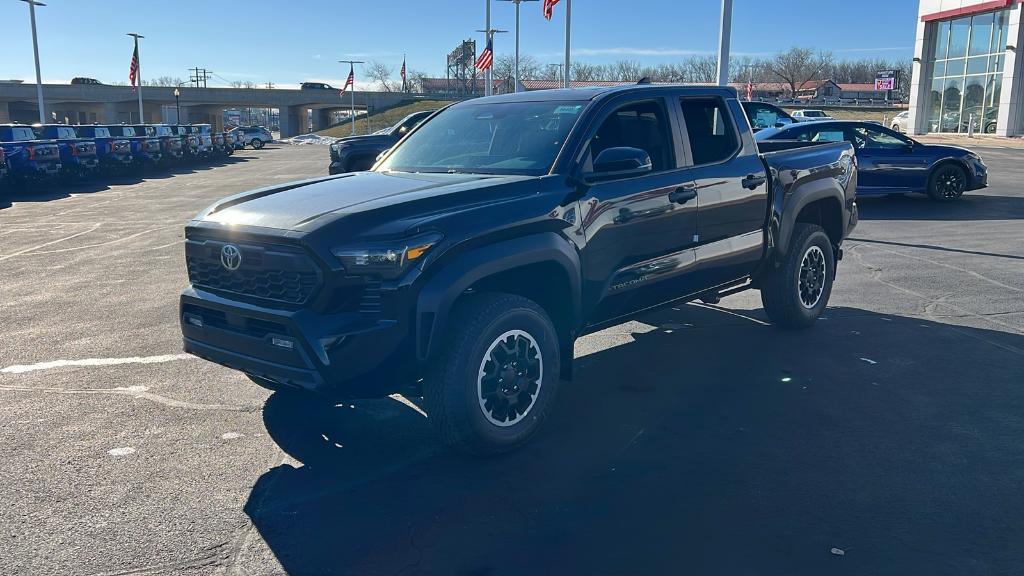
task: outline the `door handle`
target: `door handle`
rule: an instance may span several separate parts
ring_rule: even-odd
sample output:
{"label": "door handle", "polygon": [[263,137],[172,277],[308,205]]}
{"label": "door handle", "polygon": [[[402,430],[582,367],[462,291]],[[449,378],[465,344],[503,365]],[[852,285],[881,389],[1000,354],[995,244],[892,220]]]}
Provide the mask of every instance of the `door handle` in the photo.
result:
{"label": "door handle", "polygon": [[685,204],[689,201],[695,199],[697,196],[697,191],[692,187],[682,186],[669,193],[668,198],[671,202],[678,204]]}
{"label": "door handle", "polygon": [[767,181],[766,176],[760,175],[755,175],[751,174],[744,178],[741,182],[742,187],[747,189],[754,190],[762,185]]}

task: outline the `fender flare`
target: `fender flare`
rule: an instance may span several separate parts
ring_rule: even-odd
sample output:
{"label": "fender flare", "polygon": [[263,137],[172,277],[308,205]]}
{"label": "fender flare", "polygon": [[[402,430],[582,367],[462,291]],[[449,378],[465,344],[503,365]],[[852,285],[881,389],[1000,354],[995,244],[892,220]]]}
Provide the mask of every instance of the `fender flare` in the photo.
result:
{"label": "fender flare", "polygon": [[[515,268],[540,263],[554,263],[564,270],[569,281],[572,326],[574,327],[580,318],[581,272],[578,254],[568,241],[555,233],[547,232],[498,242],[471,249],[441,263],[441,269],[420,289],[415,310],[415,339],[417,359],[426,362],[436,351],[438,338],[445,333],[450,312],[456,300],[469,288],[481,279]],[[559,334],[564,339],[569,335]]]}
{"label": "fender flare", "polygon": [[[786,255],[790,247],[792,233],[796,223],[796,219],[803,208],[812,203],[824,199],[831,198],[837,201],[840,212],[840,219],[843,219],[843,209],[845,198],[843,188],[836,180],[830,178],[808,181],[799,186],[784,199],[779,234],[779,239],[776,249],[780,255]],[[851,185],[856,185],[854,181]]]}

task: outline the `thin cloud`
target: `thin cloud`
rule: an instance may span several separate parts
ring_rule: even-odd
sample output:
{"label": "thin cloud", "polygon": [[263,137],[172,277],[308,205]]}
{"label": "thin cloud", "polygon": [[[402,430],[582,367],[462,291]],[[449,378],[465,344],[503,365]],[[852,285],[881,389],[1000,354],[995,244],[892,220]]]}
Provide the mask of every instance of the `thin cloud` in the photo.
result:
{"label": "thin cloud", "polygon": [[580,56],[625,56],[648,57],[681,56],[702,55],[712,53],[707,51],[675,48],[648,48],[626,47],[613,47],[609,48],[577,48],[573,49],[573,53]]}
{"label": "thin cloud", "polygon": [[858,52],[880,52],[889,51],[912,50],[913,46],[898,46],[894,47],[882,47],[860,48],[852,48],[834,49],[833,52],[845,53]]}

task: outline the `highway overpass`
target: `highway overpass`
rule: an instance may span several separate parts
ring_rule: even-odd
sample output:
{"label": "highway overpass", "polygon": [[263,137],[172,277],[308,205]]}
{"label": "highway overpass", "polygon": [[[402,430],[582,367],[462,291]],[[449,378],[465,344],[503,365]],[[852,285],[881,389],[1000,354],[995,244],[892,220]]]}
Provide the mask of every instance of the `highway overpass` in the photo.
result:
{"label": "highway overpass", "polygon": [[[328,126],[331,111],[351,109],[351,96],[347,92],[343,99],[336,90],[308,90],[225,88],[198,88],[183,86],[180,90],[181,123],[210,123],[221,129],[224,109],[233,108],[270,108],[279,110],[281,137],[289,137],[306,131],[307,110],[312,110],[313,129],[318,130]],[[95,123],[115,124],[125,122],[138,122],[137,95],[128,86],[43,84],[44,103],[49,117],[54,111],[58,122]],[[0,122],[38,122],[36,84],[0,83]],[[162,107],[175,105],[174,87],[153,87],[143,86],[144,123],[158,123],[162,121]],[[423,96],[408,93],[355,91],[356,110],[385,109]]]}

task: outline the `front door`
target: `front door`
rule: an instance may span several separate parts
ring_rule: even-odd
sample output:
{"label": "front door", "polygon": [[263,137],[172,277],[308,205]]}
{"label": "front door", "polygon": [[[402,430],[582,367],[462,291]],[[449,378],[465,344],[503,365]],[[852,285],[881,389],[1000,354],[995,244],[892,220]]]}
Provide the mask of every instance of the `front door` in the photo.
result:
{"label": "front door", "polygon": [[687,272],[695,260],[693,248],[695,242],[697,205],[692,180],[687,169],[681,167],[680,149],[665,99],[657,98],[613,107],[598,123],[591,136],[582,160],[584,173],[602,150],[615,147],[641,148],[651,156],[652,171],[643,175],[592,184],[582,197],[582,214],[586,243],[581,255],[584,280],[584,306],[592,324],[599,324],[687,294]]}
{"label": "front door", "polygon": [[868,194],[894,192],[921,191],[925,190],[930,158],[915,153],[912,141],[884,127],[859,124],[847,129],[849,141],[854,145],[858,162],[858,193]]}

